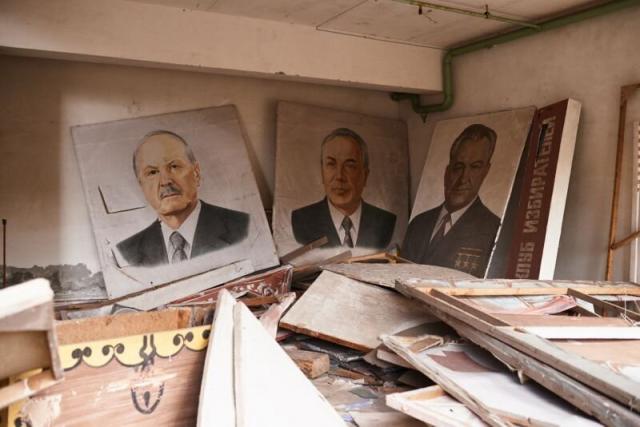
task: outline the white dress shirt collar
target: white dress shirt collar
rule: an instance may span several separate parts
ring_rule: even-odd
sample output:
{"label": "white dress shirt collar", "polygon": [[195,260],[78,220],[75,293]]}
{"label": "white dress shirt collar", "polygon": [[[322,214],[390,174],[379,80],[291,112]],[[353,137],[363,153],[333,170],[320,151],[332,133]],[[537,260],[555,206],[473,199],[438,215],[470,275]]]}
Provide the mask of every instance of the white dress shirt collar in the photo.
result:
{"label": "white dress shirt collar", "polygon": [[[477,200],[478,196],[476,196],[471,202],[462,208],[457,210],[450,214],[451,220],[445,227],[444,234],[446,235],[449,231],[466,211],[467,211],[472,204]],[[448,212],[444,203],[440,210],[439,215],[434,228],[432,232],[431,238],[433,238],[438,229],[440,228],[443,218]]]}
{"label": "white dress shirt collar", "polygon": [[[342,222],[345,216],[345,215],[336,208],[327,198],[327,201],[332,221],[340,239],[341,244],[344,244],[346,233],[342,226]],[[359,228],[362,212],[362,203],[361,201],[356,210],[349,217],[352,223],[351,236],[354,245],[356,247]]]}
{"label": "white dress shirt collar", "polygon": [[201,209],[201,202],[198,200],[195,208],[177,230],[173,230],[162,221],[160,219],[161,228],[167,253],[169,261],[170,263],[174,252],[173,244],[171,244],[170,239],[171,234],[175,231],[179,232],[186,241],[184,250],[189,260],[191,257],[191,253],[195,236],[195,232]]}

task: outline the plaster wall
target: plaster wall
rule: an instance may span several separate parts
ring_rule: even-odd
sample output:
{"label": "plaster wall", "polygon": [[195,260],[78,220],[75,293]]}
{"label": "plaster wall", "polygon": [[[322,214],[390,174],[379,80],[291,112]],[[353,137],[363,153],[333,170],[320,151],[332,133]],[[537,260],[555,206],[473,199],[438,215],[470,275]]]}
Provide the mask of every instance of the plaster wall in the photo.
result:
{"label": "plaster wall", "polygon": [[99,269],[98,261],[78,167],[69,130],[70,126],[150,115],[233,103],[237,107],[248,138],[247,147],[264,206],[272,206],[275,148],[276,104],[279,99],[358,112],[388,118],[397,118],[400,107],[385,92],[311,84],[216,75],[204,73],[7,56],[0,56],[0,218],[8,218],[7,265],[23,267],[37,265],[85,263],[93,273]]}
{"label": "plaster wall", "polygon": [[[541,107],[569,97],[574,98],[583,104],[556,269],[556,279],[604,279],[615,164],[620,86],[640,82],[640,58],[637,51],[640,38],[640,7],[623,11],[456,58],[453,63],[454,73],[455,103],[450,111],[430,115],[425,125],[407,104],[403,105],[401,115],[408,120],[412,174],[412,194],[414,198],[435,121],[442,119],[533,105]],[[630,100],[625,128],[626,141],[619,215],[618,240],[630,233],[632,148],[630,142],[632,121],[640,119],[640,91]],[[615,252],[614,279],[628,279],[629,247]]]}

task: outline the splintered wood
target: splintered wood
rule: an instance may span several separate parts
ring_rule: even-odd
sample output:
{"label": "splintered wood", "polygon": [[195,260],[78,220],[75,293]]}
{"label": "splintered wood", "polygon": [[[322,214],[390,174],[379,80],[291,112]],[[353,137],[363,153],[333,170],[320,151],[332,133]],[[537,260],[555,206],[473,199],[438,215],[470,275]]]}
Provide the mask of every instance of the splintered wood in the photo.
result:
{"label": "splintered wood", "polygon": [[397,281],[408,280],[417,277],[428,277],[433,280],[439,279],[447,281],[451,279],[474,279],[474,276],[450,268],[428,265],[424,265],[409,263],[386,264],[354,263],[347,264],[334,264],[324,265],[321,269],[329,271],[360,281],[370,283],[389,288],[394,288]]}
{"label": "splintered wood", "polygon": [[426,312],[421,302],[408,300],[404,297],[392,291],[353,280],[325,270],[282,319],[281,326],[294,331],[323,339],[362,351],[368,351],[381,344],[377,337],[382,334],[391,334],[428,322],[436,322],[435,318]]}
{"label": "splintered wood", "polygon": [[[499,307],[501,299],[510,296],[525,298],[532,296],[564,296],[581,304],[590,303],[594,309],[604,304],[597,296],[622,296],[633,299],[640,295],[640,287],[626,284],[584,282],[574,283],[575,287],[567,288],[568,282],[508,281],[511,287],[504,286],[506,281],[483,281],[475,288],[468,282],[453,281],[453,288],[406,285],[399,286],[401,291],[422,301],[439,318],[453,327],[463,336],[494,354],[502,361],[607,425],[637,425],[640,421],[640,363],[637,328],[630,315],[634,313],[623,306],[613,305],[606,307],[620,318],[589,316],[580,318],[563,315],[528,314],[520,312],[509,313],[506,306]],[[413,357],[413,364],[426,363],[420,355],[412,353],[401,347],[397,338],[389,337],[383,341],[406,359]],[[454,388],[443,386],[452,378],[445,375],[445,381],[436,381],[462,400]],[[494,299],[494,311],[475,301]],[[504,404],[504,408],[491,408],[491,413],[498,414],[506,408],[513,410],[514,406]],[[466,405],[488,422],[492,422],[471,405]]]}

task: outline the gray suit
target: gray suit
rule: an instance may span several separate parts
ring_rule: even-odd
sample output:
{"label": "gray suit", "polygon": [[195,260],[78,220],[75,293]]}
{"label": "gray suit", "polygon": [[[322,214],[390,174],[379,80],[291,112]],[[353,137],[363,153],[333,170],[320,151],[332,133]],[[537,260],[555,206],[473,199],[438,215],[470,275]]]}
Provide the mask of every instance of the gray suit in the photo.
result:
{"label": "gray suit", "polygon": [[[201,209],[196,227],[191,254],[191,258],[216,250],[225,248],[244,239],[248,234],[249,214],[208,204],[201,201]],[[130,265],[148,267],[168,263],[168,257],[159,219],[141,231],[118,243],[117,248],[125,259]]]}
{"label": "gray suit", "polygon": [[[326,198],[318,202],[292,211],[291,222],[294,235],[297,242],[304,245],[326,236],[329,241],[324,247],[334,247],[341,246],[341,242],[331,217],[327,199]],[[397,215],[362,201],[362,211],[358,235],[354,242],[357,247],[384,249],[389,245],[393,234]]]}

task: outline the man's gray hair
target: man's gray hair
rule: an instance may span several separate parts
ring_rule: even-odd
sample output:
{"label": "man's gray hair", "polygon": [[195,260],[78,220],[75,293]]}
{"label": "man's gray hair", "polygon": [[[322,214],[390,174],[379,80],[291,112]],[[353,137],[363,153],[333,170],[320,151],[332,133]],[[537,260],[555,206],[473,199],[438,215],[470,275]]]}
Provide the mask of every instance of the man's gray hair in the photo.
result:
{"label": "man's gray hair", "polygon": [[197,161],[196,158],[191,148],[187,143],[184,138],[177,134],[173,132],[166,130],[155,130],[146,134],[141,138],[136,147],[133,154],[133,168],[136,178],[138,178],[137,159],[137,154],[140,148],[146,141],[150,137],[163,134],[172,136],[183,144],[186,155],[190,162],[194,165]]}
{"label": "man's gray hair", "polygon": [[368,170],[369,166],[369,157],[367,144],[364,140],[359,134],[352,130],[348,128],[337,128],[328,134],[323,140],[321,146],[321,151],[326,143],[338,137],[348,138],[355,142],[360,150],[363,156],[364,168]]}
{"label": "man's gray hair", "polygon": [[450,152],[450,161],[453,159],[455,154],[463,141],[479,141],[485,138],[490,144],[490,151],[489,158],[490,160],[495,149],[497,134],[493,129],[481,124],[472,124],[463,130],[461,134],[456,138],[451,147]]}

